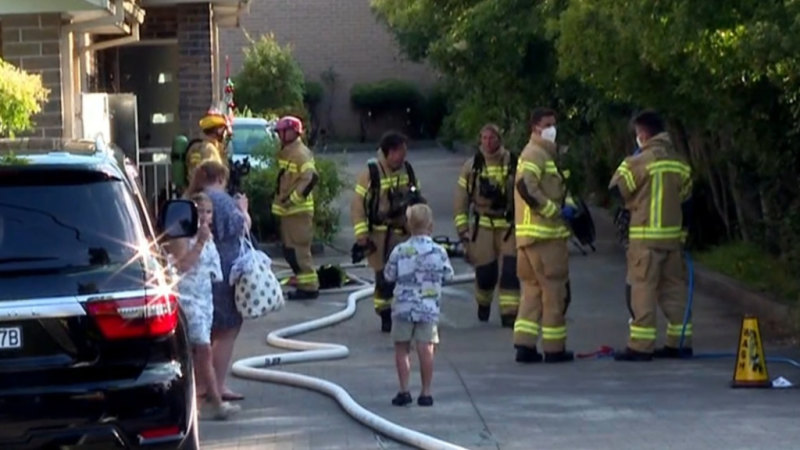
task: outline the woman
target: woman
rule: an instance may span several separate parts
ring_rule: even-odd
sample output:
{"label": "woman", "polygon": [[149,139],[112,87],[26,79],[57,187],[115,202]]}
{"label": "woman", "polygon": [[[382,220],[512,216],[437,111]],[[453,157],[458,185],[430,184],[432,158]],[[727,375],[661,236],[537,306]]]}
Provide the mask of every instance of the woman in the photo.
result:
{"label": "woman", "polygon": [[212,224],[212,232],[219,255],[223,277],[221,281],[213,283],[212,288],[214,309],[212,327],[212,352],[214,369],[219,390],[224,401],[243,400],[243,396],[230,390],[225,384],[226,376],[230,365],[235,342],[241,328],[243,318],[236,308],[234,300],[234,288],[229,283],[229,274],[234,261],[239,256],[240,246],[240,238],[248,234],[251,226],[251,219],[248,213],[248,199],[243,195],[238,194],[234,199],[225,191],[230,171],[222,164],[209,159],[198,166],[185,195],[190,196],[199,192],[205,193],[212,201],[214,213]]}

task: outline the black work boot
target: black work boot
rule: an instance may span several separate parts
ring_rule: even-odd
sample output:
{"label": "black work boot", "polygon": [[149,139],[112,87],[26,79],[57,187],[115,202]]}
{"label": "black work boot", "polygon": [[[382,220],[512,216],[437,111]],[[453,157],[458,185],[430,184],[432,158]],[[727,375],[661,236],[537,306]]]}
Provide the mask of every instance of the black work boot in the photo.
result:
{"label": "black work boot", "polygon": [[510,328],[513,329],[515,323],[516,315],[510,314],[504,314],[506,315],[501,315],[501,323],[502,327],[506,328]]}
{"label": "black work boot", "polygon": [[640,352],[627,347],[624,351],[615,353],[614,357],[615,361],[621,361],[640,362],[651,361],[653,357],[653,353]]}
{"label": "black work boot", "polygon": [[479,320],[482,322],[486,322],[489,320],[491,309],[491,307],[486,305],[478,305],[477,315]]}
{"label": "black work boot", "polygon": [[392,324],[391,309],[386,309],[380,312],[381,322],[381,331],[385,333],[391,332]]}
{"label": "black work boot", "polygon": [[559,352],[544,352],[544,363],[550,363],[569,362],[574,360],[574,355],[572,351],[568,351],[564,350]]}
{"label": "black work boot", "polygon": [[296,289],[295,291],[287,293],[287,298],[290,300],[306,300],[317,299],[319,295],[319,291],[312,291],[300,289]]}
{"label": "black work boot", "polygon": [[681,349],[676,348],[667,346],[660,349],[656,349],[652,355],[656,358],[669,358],[676,359],[689,358],[693,357],[693,349],[690,347],[685,347]]}
{"label": "black work boot", "polygon": [[525,363],[536,363],[542,361],[542,355],[537,351],[536,347],[529,347],[518,345],[516,345],[516,362]]}

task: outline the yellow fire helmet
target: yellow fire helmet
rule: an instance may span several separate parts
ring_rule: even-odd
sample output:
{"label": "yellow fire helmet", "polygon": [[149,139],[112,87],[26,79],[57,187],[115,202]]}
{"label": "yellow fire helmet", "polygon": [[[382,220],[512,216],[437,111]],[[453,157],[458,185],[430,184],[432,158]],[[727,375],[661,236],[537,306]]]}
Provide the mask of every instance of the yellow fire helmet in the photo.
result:
{"label": "yellow fire helmet", "polygon": [[213,108],[208,110],[207,114],[199,121],[199,125],[202,130],[206,130],[224,126],[225,127],[229,126],[228,119],[226,116],[216,109]]}

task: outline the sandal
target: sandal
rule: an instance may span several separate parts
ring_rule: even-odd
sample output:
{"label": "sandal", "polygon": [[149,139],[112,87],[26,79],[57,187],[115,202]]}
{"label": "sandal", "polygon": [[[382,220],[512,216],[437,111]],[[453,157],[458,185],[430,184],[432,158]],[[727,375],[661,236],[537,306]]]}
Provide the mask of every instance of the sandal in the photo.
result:
{"label": "sandal", "polygon": [[222,400],[227,401],[240,401],[245,399],[246,398],[242,395],[237,393],[231,392],[226,392],[221,395]]}

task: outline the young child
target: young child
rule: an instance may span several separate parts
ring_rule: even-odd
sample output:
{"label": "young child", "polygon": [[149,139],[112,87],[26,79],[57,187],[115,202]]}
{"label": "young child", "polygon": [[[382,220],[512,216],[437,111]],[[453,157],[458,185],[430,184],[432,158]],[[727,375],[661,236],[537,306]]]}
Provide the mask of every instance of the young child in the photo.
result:
{"label": "young child", "polygon": [[433,231],[433,215],[430,207],[424,204],[415,204],[406,210],[406,226],[411,235],[407,241],[396,246],[391,253],[384,270],[384,276],[387,281],[396,283],[392,308],[392,317],[394,324],[391,332],[395,345],[395,359],[400,387],[400,391],[392,400],[392,405],[405,406],[413,401],[408,389],[410,371],[410,342],[414,339],[419,357],[422,387],[417,403],[421,406],[432,406],[431,384],[433,375],[433,365],[434,349],[439,342],[437,325],[439,317],[442,281],[452,279],[454,272],[445,249],[430,238]]}
{"label": "young child", "polygon": [[207,402],[201,409],[201,417],[208,416],[215,420],[226,420],[240,410],[239,406],[223,401],[219,391],[212,363],[211,343],[210,339],[213,314],[212,289],[212,281],[218,281],[222,279],[220,260],[210,229],[213,217],[213,206],[209,197],[202,192],[194,194],[189,198],[198,206],[198,232],[194,237],[175,241],[172,253],[176,260],[176,265],[181,275],[178,287],[180,305],[188,322],[188,334],[193,348],[196,378],[199,389],[206,389]]}

